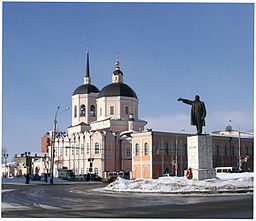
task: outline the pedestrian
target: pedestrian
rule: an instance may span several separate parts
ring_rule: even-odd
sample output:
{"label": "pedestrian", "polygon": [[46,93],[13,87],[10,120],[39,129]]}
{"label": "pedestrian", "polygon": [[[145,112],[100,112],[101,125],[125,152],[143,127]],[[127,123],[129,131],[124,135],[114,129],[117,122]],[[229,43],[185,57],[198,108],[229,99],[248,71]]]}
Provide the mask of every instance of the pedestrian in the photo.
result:
{"label": "pedestrian", "polygon": [[26,174],[25,178],[26,176],[26,180],[25,184],[29,184],[30,178],[29,174]]}
{"label": "pedestrian", "polygon": [[48,177],[46,172],[44,175],[44,182],[48,183],[46,182],[48,182],[48,178],[47,180]]}

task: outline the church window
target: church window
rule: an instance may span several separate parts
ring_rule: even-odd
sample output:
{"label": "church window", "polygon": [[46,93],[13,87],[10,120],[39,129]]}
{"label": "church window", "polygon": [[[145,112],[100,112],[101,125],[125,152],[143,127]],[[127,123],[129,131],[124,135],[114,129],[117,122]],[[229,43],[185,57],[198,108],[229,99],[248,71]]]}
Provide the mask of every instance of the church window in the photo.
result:
{"label": "church window", "polygon": [[74,109],[74,118],[78,117],[77,116],[77,106],[75,106]]}
{"label": "church window", "polygon": [[89,154],[89,143],[87,143],[86,155],[87,154]]}
{"label": "church window", "polygon": [[85,105],[83,103],[80,108],[80,116],[85,116]]}
{"label": "church window", "polygon": [[136,143],[135,148],[135,155],[138,156],[139,154],[139,145],[140,144]]}
{"label": "church window", "polygon": [[99,143],[96,142],[95,145],[95,154],[99,154]]}
{"label": "church window", "polygon": [[80,146],[76,145],[76,155],[79,155],[79,147]]}
{"label": "church window", "polygon": [[114,113],[114,106],[110,106],[110,115],[113,115]]}
{"label": "church window", "polygon": [[74,146],[70,147],[72,148],[72,155],[74,155],[75,149],[74,151]]}
{"label": "church window", "polygon": [[66,147],[65,150],[65,156],[68,156],[68,147]]}
{"label": "church window", "polygon": [[148,155],[148,143],[145,143],[144,146],[144,155]]}
{"label": "church window", "polygon": [[95,111],[95,106],[93,105],[91,105],[91,113],[90,111],[91,115],[92,116],[96,116]]}
{"label": "church window", "polygon": [[97,176],[99,172],[99,169],[98,168],[94,168],[94,172]]}
{"label": "church window", "polygon": [[85,145],[81,144],[81,154],[84,154],[84,146]]}
{"label": "church window", "polygon": [[126,156],[129,157],[131,156],[131,150],[130,146],[127,146],[126,149]]}
{"label": "church window", "polygon": [[125,106],[125,114],[128,115],[129,113],[129,107],[127,106]]}

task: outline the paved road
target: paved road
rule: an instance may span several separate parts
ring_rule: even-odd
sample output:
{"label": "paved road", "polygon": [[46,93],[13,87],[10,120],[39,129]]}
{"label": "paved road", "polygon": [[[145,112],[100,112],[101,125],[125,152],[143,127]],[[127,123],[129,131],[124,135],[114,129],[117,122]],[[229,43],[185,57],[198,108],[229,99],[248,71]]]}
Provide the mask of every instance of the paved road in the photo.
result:
{"label": "paved road", "polygon": [[74,183],[70,184],[66,183],[58,183],[51,185],[40,182],[27,185],[20,183],[6,184],[2,184],[2,218],[10,217],[14,218],[19,217],[44,217],[42,218],[62,217],[105,218],[103,217],[130,218],[155,218],[159,217],[166,218],[253,218],[253,194],[246,194],[207,196],[158,194],[114,193],[116,194],[96,191],[92,189],[104,187],[106,183]]}

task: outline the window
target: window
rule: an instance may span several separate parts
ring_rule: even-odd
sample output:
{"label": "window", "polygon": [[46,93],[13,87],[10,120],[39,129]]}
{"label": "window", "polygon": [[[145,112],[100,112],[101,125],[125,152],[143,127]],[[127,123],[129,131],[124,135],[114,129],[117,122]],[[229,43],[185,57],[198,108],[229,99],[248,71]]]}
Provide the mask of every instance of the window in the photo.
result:
{"label": "window", "polygon": [[148,143],[145,143],[144,146],[144,155],[148,155]]}
{"label": "window", "polygon": [[83,174],[83,168],[81,168],[80,172],[81,170],[81,174]]}
{"label": "window", "polygon": [[225,154],[224,152],[226,158],[227,156],[227,146],[225,146],[224,148]]}
{"label": "window", "polygon": [[75,106],[74,109],[74,118],[78,117],[77,116],[77,106]]}
{"label": "window", "polygon": [[130,146],[127,146],[126,149],[126,156],[129,157],[131,156],[131,150]]}
{"label": "window", "polygon": [[90,111],[91,115],[92,116],[96,116],[95,111],[95,106],[93,105],[91,105],[91,113]]}
{"label": "window", "polygon": [[187,144],[184,144],[184,155],[187,156]]}
{"label": "window", "polygon": [[169,155],[169,147],[168,143],[165,143],[165,155]]}
{"label": "window", "polygon": [[76,155],[79,155],[79,147],[80,146],[76,145]]}
{"label": "window", "polygon": [[87,154],[89,154],[89,143],[87,143],[86,155]]}
{"label": "window", "polygon": [[68,156],[68,147],[66,147],[65,150],[65,156]]}
{"label": "window", "polygon": [[96,142],[95,145],[95,154],[99,154],[99,143]]}
{"label": "window", "polygon": [[135,155],[138,156],[139,154],[139,145],[140,144],[136,143],[135,148]]}
{"label": "window", "polygon": [[83,103],[80,108],[80,116],[85,116],[85,105]]}
{"label": "window", "polygon": [[94,172],[97,176],[99,172],[98,168],[94,168]]}
{"label": "window", "polygon": [[102,108],[100,106],[100,116],[102,116]]}
{"label": "window", "polygon": [[160,147],[158,141],[156,144],[156,155],[160,155]]}
{"label": "window", "polygon": [[74,147],[75,146],[70,147],[72,148],[72,155],[74,155],[74,150],[75,152]]}
{"label": "window", "polygon": [[78,172],[78,168],[75,169],[75,173],[77,176]]}
{"label": "window", "polygon": [[113,115],[114,113],[114,106],[110,106],[110,115]]}
{"label": "window", "polygon": [[232,156],[236,155],[234,153],[234,146],[232,146]]}
{"label": "window", "polygon": [[60,147],[60,156],[64,155],[63,154],[63,149],[64,148]]}
{"label": "window", "polygon": [[248,157],[249,153],[249,149],[247,145],[246,150],[246,154]]}
{"label": "window", "polygon": [[81,144],[81,153],[83,156],[84,152],[84,146],[85,145]]}
{"label": "window", "polygon": [[216,149],[216,155],[219,156],[220,154],[219,150],[219,146],[217,144]]}
{"label": "window", "polygon": [[125,106],[125,114],[128,115],[129,113],[129,107],[127,106]]}

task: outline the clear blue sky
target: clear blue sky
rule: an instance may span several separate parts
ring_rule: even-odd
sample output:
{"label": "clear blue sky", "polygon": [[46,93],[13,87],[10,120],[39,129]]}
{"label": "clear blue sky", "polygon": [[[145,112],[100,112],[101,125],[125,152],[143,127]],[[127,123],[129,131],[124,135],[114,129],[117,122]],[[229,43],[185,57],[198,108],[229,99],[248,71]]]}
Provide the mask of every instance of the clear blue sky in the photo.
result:
{"label": "clear blue sky", "polygon": [[[120,57],[121,69],[124,74],[124,81],[134,89],[139,99],[139,118],[149,121],[146,128],[152,127],[159,130],[176,131],[184,129],[195,133],[195,128],[191,126],[189,121],[190,107],[176,100],[179,96],[193,100],[195,95],[199,94],[206,105],[207,114],[205,131],[224,130],[230,119],[239,123],[242,131],[249,131],[253,129],[253,18],[253,4],[159,3],[26,3],[8,2],[3,4],[3,147],[11,154],[27,151],[33,152],[40,151],[41,139],[45,132],[52,129],[52,124],[55,112],[59,104],[63,109],[67,106],[71,107],[71,97],[74,90],[83,83],[83,78],[85,74],[85,58],[86,44],[90,44],[90,70],[93,84],[100,89],[111,82],[111,76],[114,69],[115,55],[116,51],[120,51]],[[71,111],[67,111],[58,116],[58,129],[65,132],[71,124]],[[236,129],[236,125],[231,125]]]}

